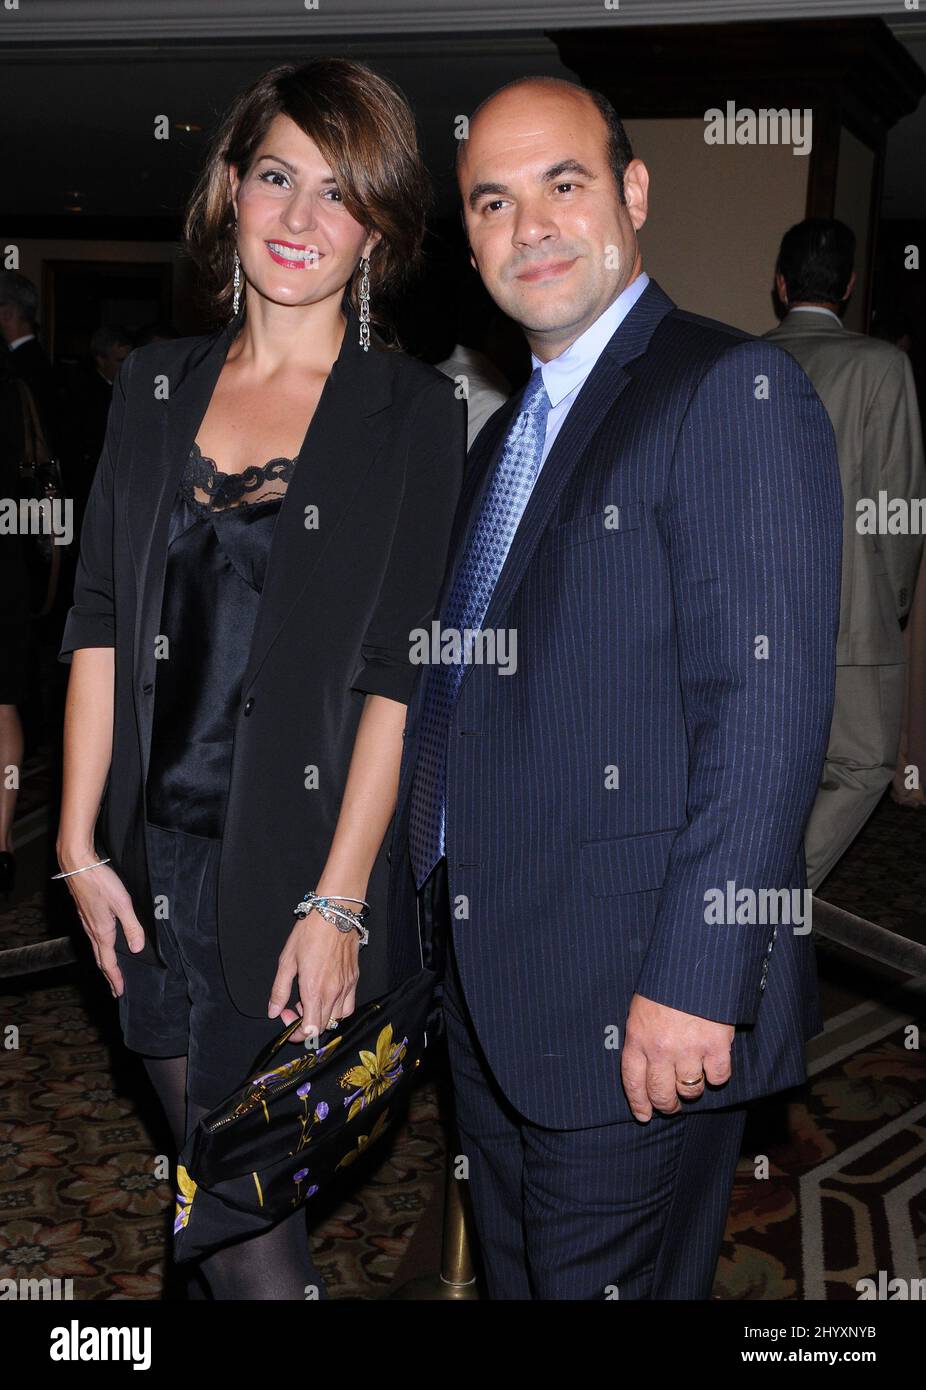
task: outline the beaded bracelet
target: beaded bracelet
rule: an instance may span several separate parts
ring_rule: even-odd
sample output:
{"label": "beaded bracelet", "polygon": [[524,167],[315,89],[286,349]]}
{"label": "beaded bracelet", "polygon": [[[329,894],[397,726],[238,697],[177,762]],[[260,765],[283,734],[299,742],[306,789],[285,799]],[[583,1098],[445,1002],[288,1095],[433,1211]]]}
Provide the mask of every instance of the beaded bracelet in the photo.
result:
{"label": "beaded bracelet", "polygon": [[[321,896],[314,892],[306,892],[300,903],[294,909],[294,913],[301,916],[306,916],[313,910],[317,910],[321,916],[343,934],[357,929],[362,947],[369,943],[369,930],[365,924],[370,912],[369,904],[365,900],[345,895],[335,895]],[[359,913],[351,909],[338,905],[345,901],[352,901],[362,904]]]}

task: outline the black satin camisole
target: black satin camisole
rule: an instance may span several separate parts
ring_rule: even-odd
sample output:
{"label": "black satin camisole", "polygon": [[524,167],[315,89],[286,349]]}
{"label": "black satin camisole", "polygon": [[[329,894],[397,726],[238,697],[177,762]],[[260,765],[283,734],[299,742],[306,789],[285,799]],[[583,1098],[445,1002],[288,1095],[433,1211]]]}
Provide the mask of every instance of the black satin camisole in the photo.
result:
{"label": "black satin camisole", "polygon": [[278,458],[235,474],[224,474],[194,444],[180,480],[170,518],[165,579],[158,642],[151,751],[146,786],[147,819],[155,825],[213,838],[222,836],[236,717],[275,524],[296,461]]}

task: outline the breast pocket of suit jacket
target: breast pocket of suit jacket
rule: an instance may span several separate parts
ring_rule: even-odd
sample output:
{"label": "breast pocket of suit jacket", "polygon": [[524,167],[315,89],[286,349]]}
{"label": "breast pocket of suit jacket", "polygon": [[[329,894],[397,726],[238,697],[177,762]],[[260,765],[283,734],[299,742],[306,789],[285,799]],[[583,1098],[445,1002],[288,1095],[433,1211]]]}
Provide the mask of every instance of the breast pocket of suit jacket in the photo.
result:
{"label": "breast pocket of suit jacket", "polygon": [[542,549],[546,552],[556,552],[595,542],[618,542],[626,535],[639,529],[643,521],[644,505],[638,502],[629,504],[611,503],[595,510],[569,519],[550,529],[545,536]]}

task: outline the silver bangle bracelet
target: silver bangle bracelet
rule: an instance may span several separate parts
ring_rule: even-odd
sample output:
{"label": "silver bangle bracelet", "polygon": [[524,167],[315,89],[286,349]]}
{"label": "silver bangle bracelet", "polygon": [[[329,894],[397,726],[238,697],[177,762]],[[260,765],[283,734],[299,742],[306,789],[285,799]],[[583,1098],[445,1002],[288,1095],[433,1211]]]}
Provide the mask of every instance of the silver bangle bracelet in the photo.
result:
{"label": "silver bangle bracelet", "polygon": [[109,856],[96,862],[71,871],[57,873],[51,876],[51,879],[59,879],[92,869],[106,863],[110,862]]}
{"label": "silver bangle bracelet", "polygon": [[[334,900],[338,902],[356,902],[369,909],[369,904],[366,900],[346,895],[334,893],[330,893],[326,895],[324,900]],[[305,896],[304,901],[311,897],[316,897],[318,894],[312,893]]]}

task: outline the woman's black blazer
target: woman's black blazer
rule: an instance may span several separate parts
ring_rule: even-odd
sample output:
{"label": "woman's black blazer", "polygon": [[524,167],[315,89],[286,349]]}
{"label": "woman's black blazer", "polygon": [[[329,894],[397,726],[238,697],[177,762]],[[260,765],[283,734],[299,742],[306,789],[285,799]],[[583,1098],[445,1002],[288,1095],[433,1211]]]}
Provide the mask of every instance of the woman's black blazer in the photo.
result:
{"label": "woman's black blazer", "polygon": [[[293,907],[320,877],[334,832],[365,694],[376,693],[407,704],[420,668],[410,662],[410,631],[429,624],[442,579],[452,519],[461,486],[465,451],[465,407],[452,382],[435,369],[383,345],[373,333],[368,353],[359,344],[359,317],[346,301],[347,331],[308,430],[277,519],[237,714],[218,886],[219,941],[228,990],[240,1011],[264,1017],[280,951],[295,922]],[[115,646],[115,704],[112,761],[97,820],[96,843],[126,885],[146,934],[145,958],[156,963],[157,919],[148,874],[144,827],[158,637],[169,518],[178,481],[240,320],[213,335],[151,344],[130,354],[117,377],[105,440],[83,522],[74,593],[57,659],[68,663],[75,648]],[[392,985],[385,972],[389,826],[369,881],[371,941],[360,953],[359,1004]],[[129,953],[120,927],[115,949]]]}

